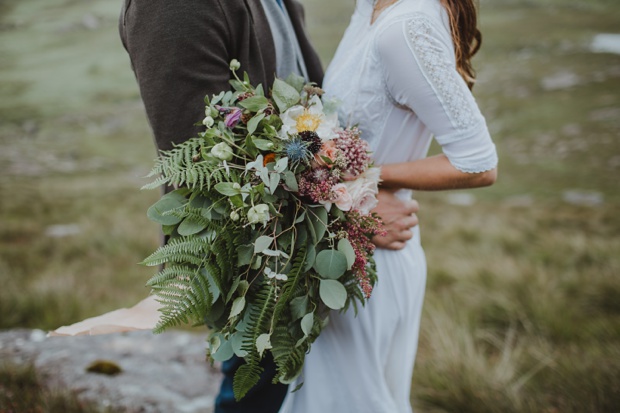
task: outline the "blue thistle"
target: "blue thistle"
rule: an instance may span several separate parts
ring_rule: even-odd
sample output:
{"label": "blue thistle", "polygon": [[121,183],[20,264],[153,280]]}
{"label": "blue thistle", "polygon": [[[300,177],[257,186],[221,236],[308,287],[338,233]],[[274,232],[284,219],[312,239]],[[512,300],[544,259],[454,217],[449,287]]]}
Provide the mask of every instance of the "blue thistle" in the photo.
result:
{"label": "blue thistle", "polygon": [[312,158],[312,153],[308,149],[308,143],[305,142],[298,138],[293,138],[285,143],[285,150],[290,162],[294,164],[302,162],[309,163]]}

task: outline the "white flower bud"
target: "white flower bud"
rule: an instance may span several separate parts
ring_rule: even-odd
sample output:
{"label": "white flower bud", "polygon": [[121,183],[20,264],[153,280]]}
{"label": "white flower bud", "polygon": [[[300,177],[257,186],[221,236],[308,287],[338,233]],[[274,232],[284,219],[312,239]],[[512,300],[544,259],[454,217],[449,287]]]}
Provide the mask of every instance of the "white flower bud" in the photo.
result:
{"label": "white flower bud", "polygon": [[259,204],[249,209],[247,215],[248,219],[251,224],[258,223],[266,224],[266,222],[270,219],[269,210],[269,206],[265,204]]}
{"label": "white flower bud", "polygon": [[211,153],[216,157],[222,160],[229,161],[233,158],[233,151],[231,147],[224,142],[221,142],[217,144],[211,149]]}
{"label": "white flower bud", "polygon": [[231,220],[236,221],[238,221],[240,217],[239,213],[235,211],[232,211],[230,214],[230,216]]}
{"label": "white flower bud", "polygon": [[202,123],[208,128],[212,127],[214,123],[214,119],[210,116],[206,116],[203,121]]}
{"label": "white flower bud", "polygon": [[238,70],[240,67],[240,62],[236,59],[232,59],[229,66],[230,68],[230,70]]}

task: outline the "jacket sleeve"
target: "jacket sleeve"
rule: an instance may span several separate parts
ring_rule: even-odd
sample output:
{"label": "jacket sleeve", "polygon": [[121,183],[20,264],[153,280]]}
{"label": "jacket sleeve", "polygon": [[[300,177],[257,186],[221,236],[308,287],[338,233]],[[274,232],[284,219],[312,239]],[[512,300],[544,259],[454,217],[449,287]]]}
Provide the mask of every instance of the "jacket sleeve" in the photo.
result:
{"label": "jacket sleeve", "polygon": [[172,2],[168,0],[127,0],[121,16],[120,27],[123,43],[129,54],[149,122],[152,128],[158,148],[163,151],[172,148],[172,144],[181,142],[195,136],[200,129],[193,125],[203,119],[204,97],[229,88],[229,24],[218,0],[185,0]]}
{"label": "jacket sleeve", "polygon": [[383,68],[384,78],[388,92],[397,103],[412,110],[430,130],[453,166],[461,171],[474,173],[494,169],[497,164],[497,156],[495,146],[490,137],[485,120],[481,113],[471,92],[457,71],[450,33],[442,24],[421,13],[415,13],[407,18],[390,25],[379,36],[377,45]]}

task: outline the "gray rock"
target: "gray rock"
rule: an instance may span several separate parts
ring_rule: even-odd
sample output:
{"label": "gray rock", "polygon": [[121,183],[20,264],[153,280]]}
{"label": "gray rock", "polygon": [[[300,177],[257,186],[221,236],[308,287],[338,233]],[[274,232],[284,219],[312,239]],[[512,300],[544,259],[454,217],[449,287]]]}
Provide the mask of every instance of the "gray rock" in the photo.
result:
{"label": "gray rock", "polygon": [[566,202],[573,205],[584,206],[597,206],[603,204],[604,200],[603,193],[592,191],[568,190],[563,192],[562,198]]}
{"label": "gray rock", "polygon": [[[175,331],[157,335],[147,332],[137,332],[96,336],[62,337],[49,337],[41,330],[13,330],[0,333],[0,360],[20,365],[32,364],[45,385],[54,390],[70,391],[81,400],[95,403],[103,408],[107,407],[129,413],[167,413],[171,412],[188,413],[209,413],[213,411],[214,400],[221,381],[221,374],[218,368],[210,366],[205,360],[205,334],[199,334]],[[87,372],[87,367],[97,360],[111,361],[123,370],[114,376]]]}

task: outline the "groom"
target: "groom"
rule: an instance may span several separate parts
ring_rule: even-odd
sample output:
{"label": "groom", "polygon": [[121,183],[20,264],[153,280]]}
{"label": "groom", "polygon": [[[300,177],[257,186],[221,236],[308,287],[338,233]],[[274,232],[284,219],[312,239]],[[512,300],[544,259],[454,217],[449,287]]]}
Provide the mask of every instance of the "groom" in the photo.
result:
{"label": "groom", "polygon": [[[192,126],[203,118],[204,96],[230,89],[230,61],[236,58],[241,64],[240,72],[247,71],[252,84],[272,85],[276,75],[284,79],[293,72],[321,85],[323,71],[319,58],[309,42],[303,26],[303,10],[297,0],[124,0],[119,25],[122,42],[129,54],[158,150],[170,150],[174,144],[196,136],[203,126]],[[274,413],[278,411],[288,388],[281,384],[270,384],[276,370],[272,359],[265,359],[262,364],[265,370],[259,382],[241,402],[235,402],[232,392],[232,377],[243,360],[234,358],[222,364],[224,379],[216,403],[216,413]],[[381,191],[377,211],[385,219],[388,236],[374,240],[379,247],[398,249],[411,237],[410,227],[417,225],[417,203],[402,203],[391,192]]]}

